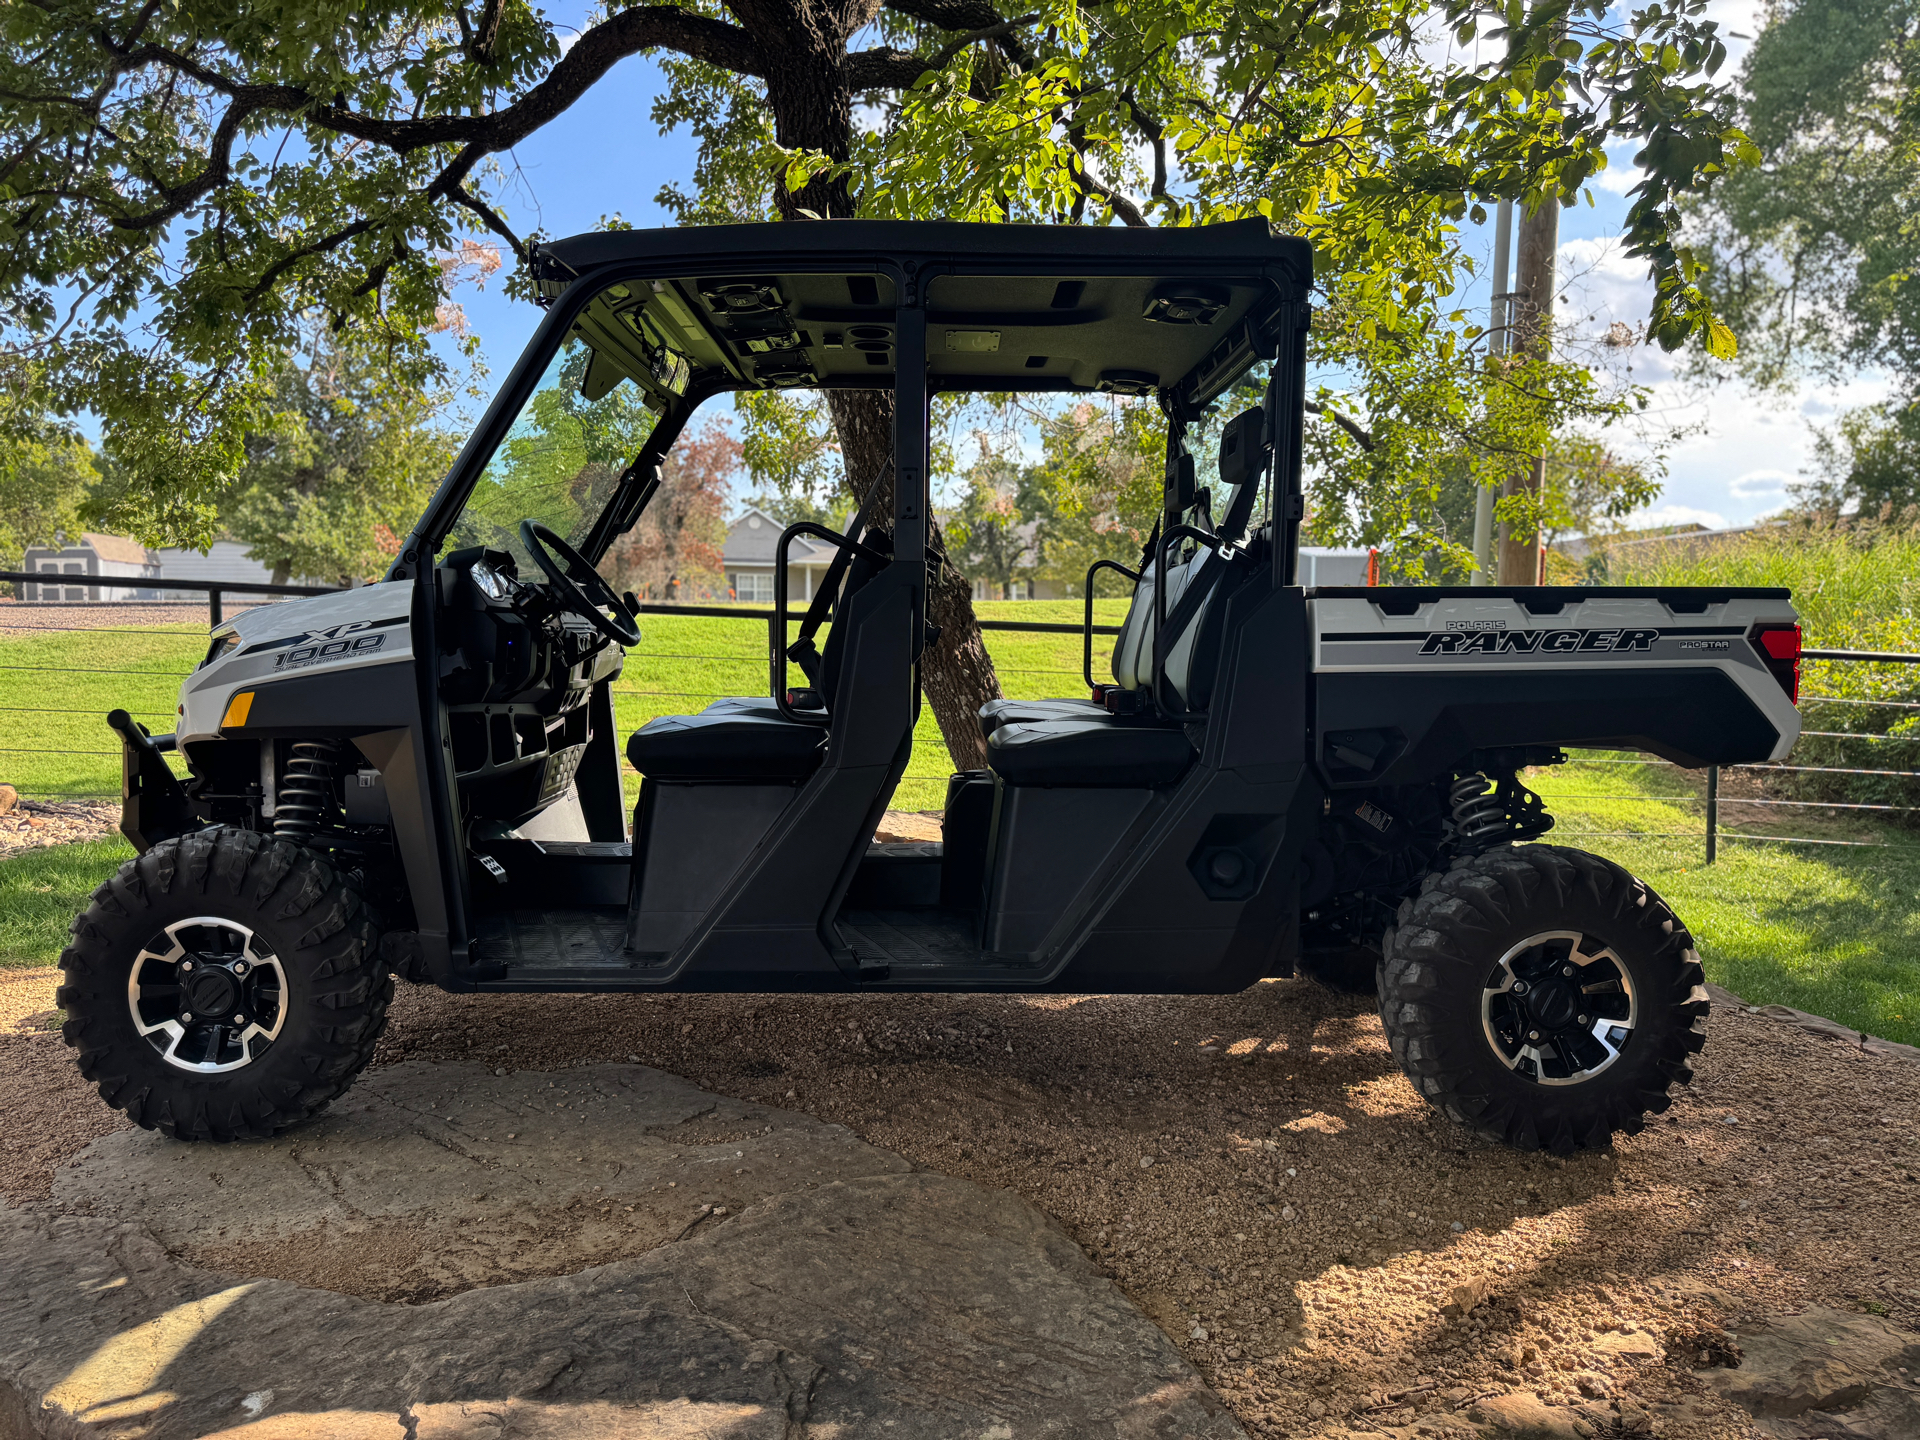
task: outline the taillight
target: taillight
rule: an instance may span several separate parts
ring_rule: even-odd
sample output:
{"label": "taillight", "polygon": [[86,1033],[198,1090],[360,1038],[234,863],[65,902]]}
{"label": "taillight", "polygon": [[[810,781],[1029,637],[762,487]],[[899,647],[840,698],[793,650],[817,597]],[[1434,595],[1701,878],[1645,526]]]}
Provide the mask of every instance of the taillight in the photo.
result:
{"label": "taillight", "polygon": [[1757,624],[1750,630],[1748,638],[1763,662],[1793,703],[1798,704],[1802,642],[1801,629],[1798,624]]}

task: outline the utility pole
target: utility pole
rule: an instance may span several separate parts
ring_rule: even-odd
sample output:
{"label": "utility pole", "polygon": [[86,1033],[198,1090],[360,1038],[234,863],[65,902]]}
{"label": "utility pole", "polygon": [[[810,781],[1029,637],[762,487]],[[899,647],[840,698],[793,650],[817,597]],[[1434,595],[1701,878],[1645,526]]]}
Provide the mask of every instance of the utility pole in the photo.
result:
{"label": "utility pole", "polygon": [[[1546,195],[1532,214],[1524,214],[1519,229],[1516,283],[1510,321],[1514,350],[1535,358],[1546,358],[1551,341],[1555,295],[1555,260],[1558,243],[1559,201]],[[1541,567],[1538,528],[1530,525],[1517,535],[1509,523],[1500,525],[1500,583],[1507,586],[1540,584]],[[1529,494],[1538,497],[1545,479],[1545,454],[1538,455],[1506,484],[1506,495]]]}
{"label": "utility pole", "polygon": [[[1509,291],[1510,245],[1512,230],[1512,202],[1504,199],[1498,203],[1491,292],[1488,356],[1491,365],[1497,364],[1507,352],[1511,334],[1509,327],[1510,296]],[[1472,547],[1477,568],[1470,576],[1471,586],[1492,585],[1495,560],[1492,552],[1494,499],[1494,488],[1488,485],[1478,485]]]}

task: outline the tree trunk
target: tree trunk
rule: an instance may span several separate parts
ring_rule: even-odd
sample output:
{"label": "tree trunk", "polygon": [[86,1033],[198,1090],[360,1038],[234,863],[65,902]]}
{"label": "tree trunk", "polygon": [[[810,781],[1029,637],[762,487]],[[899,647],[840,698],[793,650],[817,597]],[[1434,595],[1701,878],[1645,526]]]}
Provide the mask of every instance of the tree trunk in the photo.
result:
{"label": "tree trunk", "polygon": [[[930,545],[940,559],[927,596],[928,620],[941,631],[921,659],[921,684],[957,771],[984,768],[985,748],[978,721],[979,708],[1002,694],[973,609],[970,585],[948,558],[940,525],[930,517]],[[855,486],[866,486],[881,476],[868,514],[884,523],[892,512],[893,488],[893,401],[887,392],[867,390],[833,390],[826,393],[841,443],[846,475]]]}
{"label": "tree trunk", "polygon": [[276,563],[270,577],[270,583],[277,586],[287,584],[290,572],[290,562],[282,561]]}
{"label": "tree trunk", "polygon": [[[1533,358],[1545,358],[1551,342],[1556,282],[1555,269],[1560,205],[1547,198],[1533,214],[1524,215],[1519,227],[1517,269],[1511,318],[1514,351]],[[1518,533],[1505,521],[1500,528],[1499,576],[1501,585],[1534,585],[1540,582],[1541,560],[1537,525],[1524,525]],[[1507,495],[1529,494],[1537,500],[1544,482],[1545,456],[1536,456],[1506,484]]]}
{"label": "tree trunk", "polygon": [[[872,18],[872,9],[858,5],[842,10],[804,0],[790,8],[754,6],[748,15],[767,54],[780,58],[765,79],[779,145],[820,151],[835,161],[845,161],[851,152],[853,96],[845,72],[847,38]],[[969,584],[948,559],[940,526],[929,516],[929,543],[939,560],[927,598],[928,621],[940,628],[939,638],[921,657],[921,683],[957,770],[978,769],[985,765],[985,746],[977,723],[979,706],[1000,696],[998,681],[974,615]],[[850,485],[867,486],[892,456],[893,396],[881,391],[834,390],[827,392]],[[814,178],[799,193],[789,192],[778,173],[772,178],[775,206],[785,220],[850,218],[856,210],[847,180]],[[868,512],[888,526],[892,515],[893,471],[887,468]]]}

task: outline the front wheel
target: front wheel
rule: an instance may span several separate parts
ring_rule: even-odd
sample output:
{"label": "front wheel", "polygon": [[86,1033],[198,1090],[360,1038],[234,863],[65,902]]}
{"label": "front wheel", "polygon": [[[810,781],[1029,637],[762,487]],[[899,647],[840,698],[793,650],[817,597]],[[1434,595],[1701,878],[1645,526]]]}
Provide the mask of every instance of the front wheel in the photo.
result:
{"label": "front wheel", "polygon": [[126,864],[96,892],[72,926],[58,999],[67,1016],[62,1035],[104,1100],[140,1125],[180,1140],[227,1140],[270,1136],[315,1114],[345,1089],[370,1059],[394,992],[374,923],[359,896],[325,859],[292,843],[222,826],[166,841]]}
{"label": "front wheel", "polygon": [[1563,847],[1527,846],[1490,851],[1425,879],[1419,896],[1405,901],[1385,941],[1380,1013],[1394,1055],[1420,1095],[1459,1123],[1486,1137],[1523,1149],[1545,1149],[1559,1154],[1606,1145],[1614,1132],[1643,1130],[1645,1115],[1667,1110],[1672,1086],[1692,1080],[1691,1058],[1705,1043],[1700,1024],[1710,1009],[1700,962],[1686,927],[1646,884],[1605,858]]}

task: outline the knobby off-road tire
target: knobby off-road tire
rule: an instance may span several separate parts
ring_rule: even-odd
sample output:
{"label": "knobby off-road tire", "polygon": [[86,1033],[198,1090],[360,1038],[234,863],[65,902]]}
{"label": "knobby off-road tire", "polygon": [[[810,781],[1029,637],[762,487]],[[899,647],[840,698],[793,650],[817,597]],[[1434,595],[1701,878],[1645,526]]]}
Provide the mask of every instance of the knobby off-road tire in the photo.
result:
{"label": "knobby off-road tire", "polygon": [[[1646,1114],[1668,1110],[1672,1085],[1689,1083],[1709,1004],[1701,966],[1686,927],[1646,884],[1607,859],[1569,848],[1532,845],[1491,851],[1424,878],[1420,894],[1403,902],[1384,940],[1380,985],[1382,1019],[1393,1053],[1418,1092],[1448,1116],[1482,1136],[1524,1149],[1562,1153],[1605,1146],[1613,1133],[1642,1131]],[[1559,1009],[1578,1008],[1561,1031]]]}
{"label": "knobby off-road tire", "polygon": [[360,897],[324,858],[295,844],[221,826],[162,843],[121,867],[74,920],[57,999],[67,1015],[62,1034],[103,1099],[138,1124],[176,1139],[223,1141],[272,1135],[313,1116],[346,1089],[369,1060],[385,1024],[394,983],[380,956],[378,929]]}

